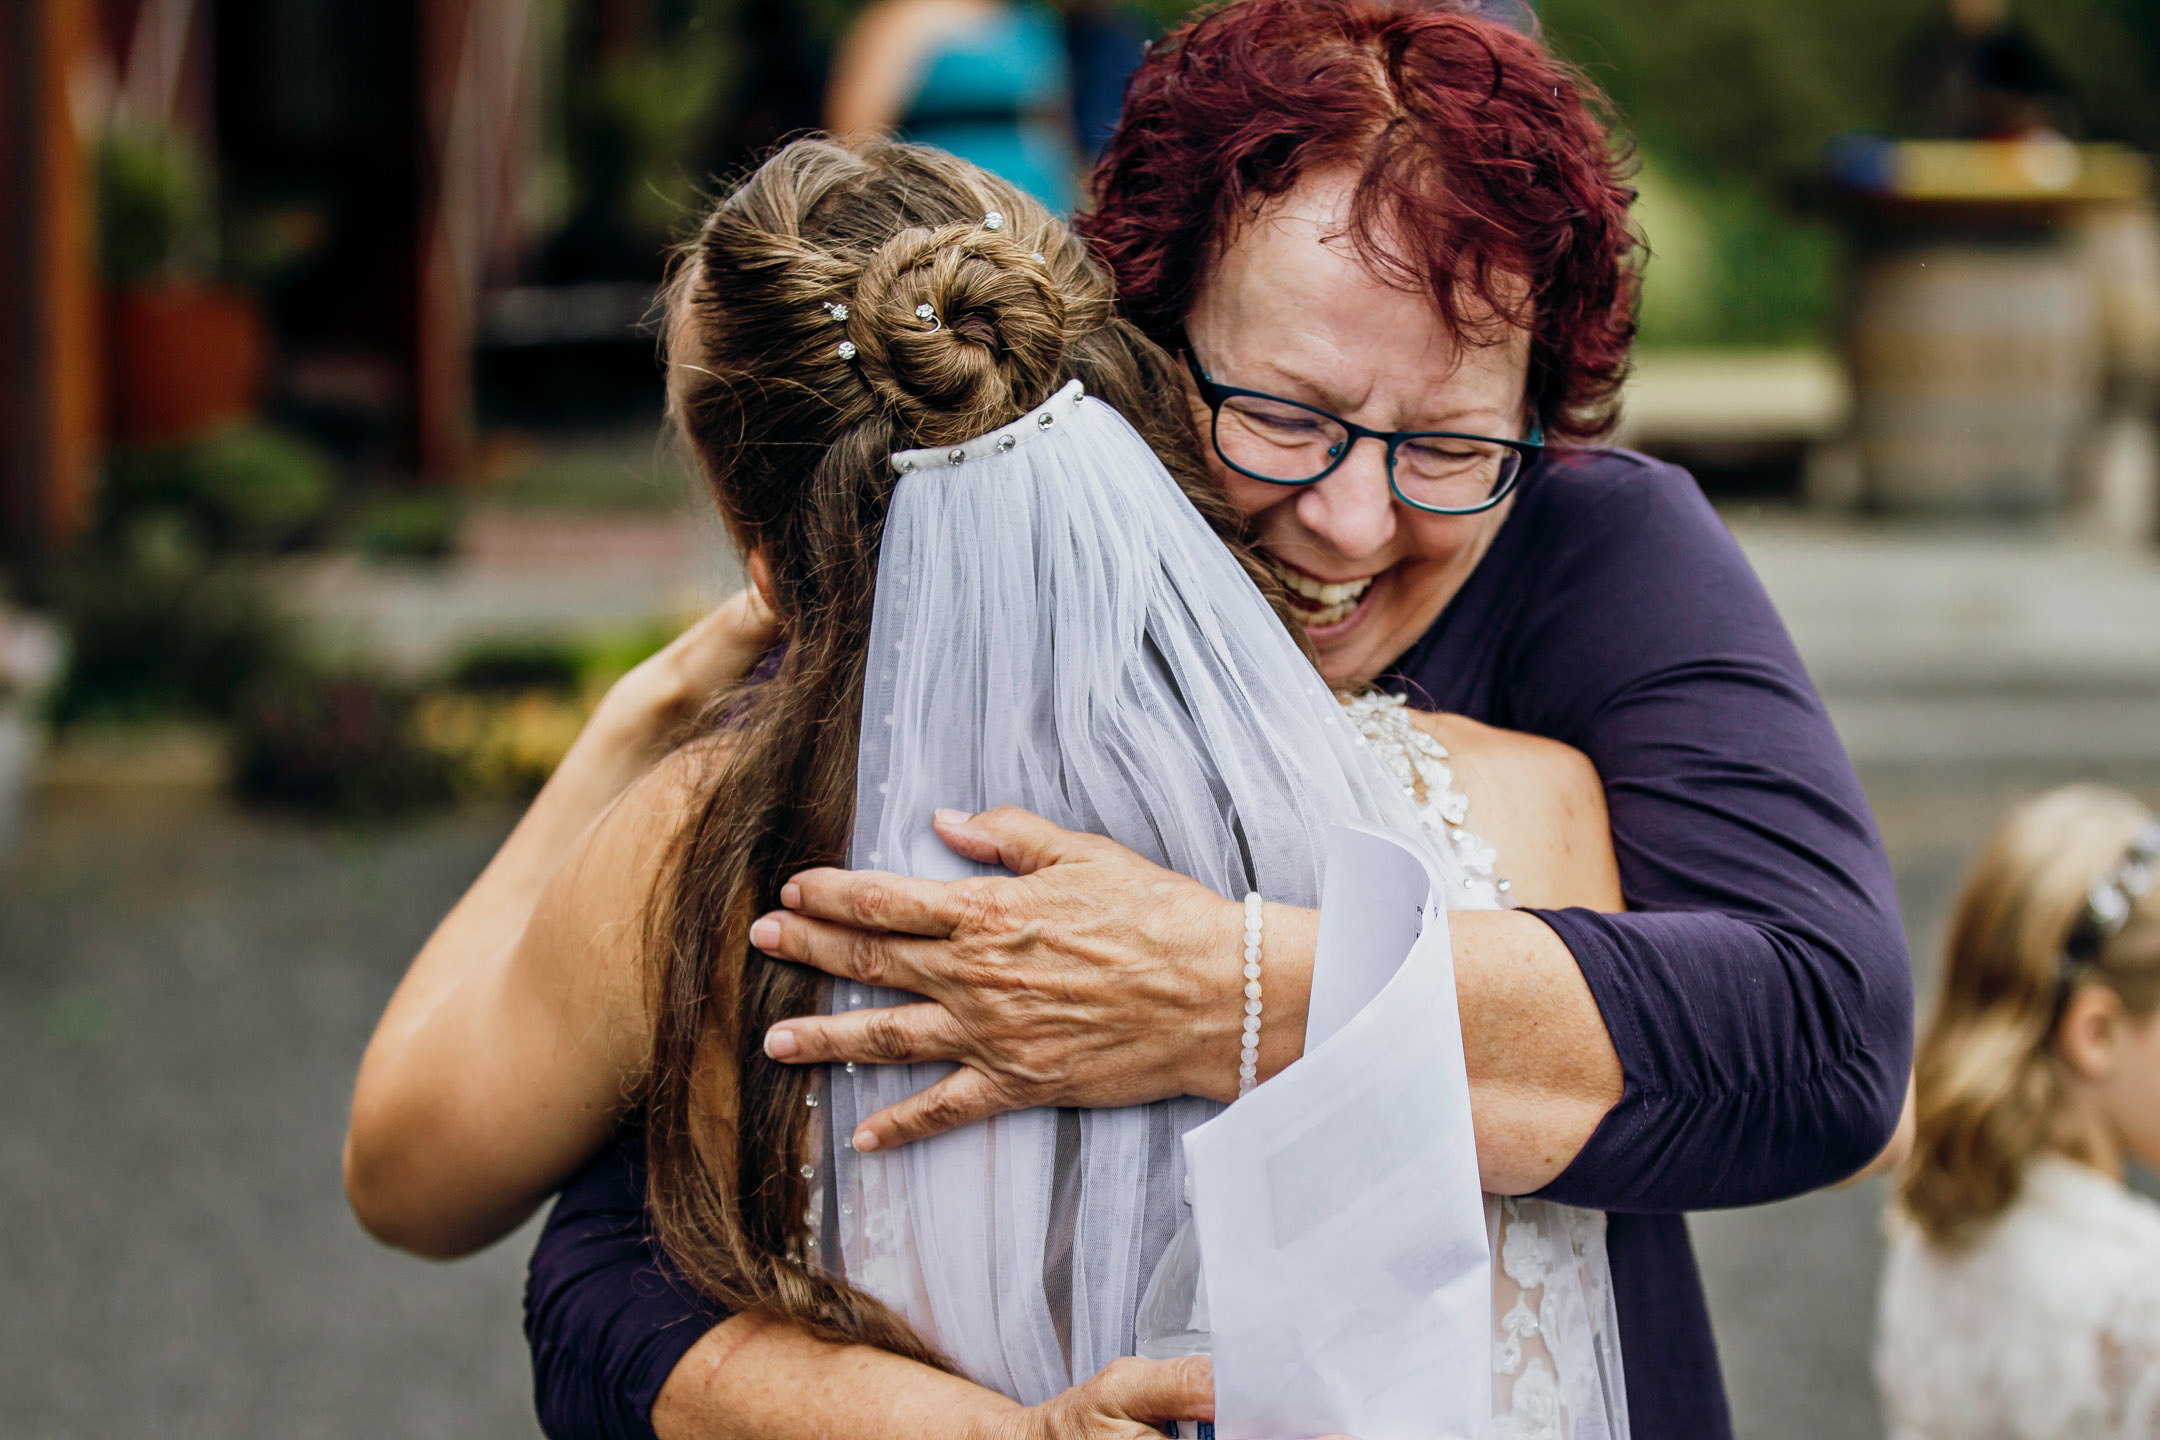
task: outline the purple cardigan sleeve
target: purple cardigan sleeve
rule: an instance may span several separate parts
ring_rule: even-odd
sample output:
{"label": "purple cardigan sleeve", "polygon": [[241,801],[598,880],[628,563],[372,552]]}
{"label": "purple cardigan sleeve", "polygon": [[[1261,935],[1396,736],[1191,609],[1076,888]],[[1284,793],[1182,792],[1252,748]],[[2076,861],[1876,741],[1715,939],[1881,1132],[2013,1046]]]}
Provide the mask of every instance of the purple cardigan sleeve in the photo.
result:
{"label": "purple cardigan sleeve", "polygon": [[1479,627],[1427,655],[1428,667],[1495,640],[1481,697],[1494,722],[1565,740],[1587,752],[1604,780],[1628,913],[1539,912],[1573,952],[1601,1010],[1625,1071],[1624,1097],[1546,1195],[1565,1202],[1615,1211],[1676,1211],[1770,1202],[1838,1181],[1865,1166],[1889,1139],[1902,1104],[1913,1042],[1911,969],[1888,864],[1859,784],[1782,623],[1731,535],[1684,471],[1609,451],[1548,473],[1552,488],[1512,540],[1468,612],[1446,620]]}
{"label": "purple cardigan sleeve", "polygon": [[630,1127],[564,1188],[531,1257],[526,1294],[526,1332],[533,1365],[536,1408],[542,1429],[553,1440],[655,1440],[649,1412],[663,1384],[686,1351],[725,1315],[698,1298],[657,1249],[646,1204],[643,1130]]}

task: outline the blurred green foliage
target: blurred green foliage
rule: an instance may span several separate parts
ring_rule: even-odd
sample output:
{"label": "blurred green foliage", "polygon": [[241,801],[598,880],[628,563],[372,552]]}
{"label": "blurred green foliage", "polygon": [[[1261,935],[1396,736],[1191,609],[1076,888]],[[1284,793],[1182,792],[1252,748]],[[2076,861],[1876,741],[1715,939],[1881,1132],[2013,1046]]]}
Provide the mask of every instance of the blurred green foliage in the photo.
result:
{"label": "blurred green foliage", "polygon": [[459,496],[437,492],[433,493],[398,493],[381,496],[362,506],[353,533],[354,542],[363,553],[380,558],[439,560],[448,557],[454,549],[464,510]]}
{"label": "blurred green foliage", "polygon": [[674,639],[680,627],[656,620],[647,624],[575,635],[501,640],[478,644],[461,655],[448,671],[445,681],[451,688],[479,693],[537,691],[563,696],[583,696],[594,703],[609,685]]}
{"label": "blurred green foliage", "polygon": [[320,451],[301,438],[261,425],[234,425],[193,440],[171,444],[118,446],[111,455],[101,496],[107,532],[120,535],[148,524],[185,526],[197,542],[215,552],[259,552],[279,550],[319,536],[338,492],[334,467]]}
{"label": "blurred green foliage", "polygon": [[[755,0],[676,0],[664,5],[608,6],[576,0],[551,0],[542,9],[549,84],[561,101],[544,145],[541,207],[578,229],[611,222],[647,243],[680,239],[709,180],[707,172],[711,141],[757,79],[745,73],[745,44]],[[860,7],[856,0],[797,0],[792,20],[819,44],[830,47]]]}
{"label": "blurred green foliage", "polygon": [[266,427],[238,424],[183,443],[116,446],[109,454],[96,531],[43,576],[41,599],[58,613],[70,636],[71,659],[54,700],[54,717],[62,722],[150,720],[171,716],[228,718],[250,687],[294,665],[298,645],[256,575],[256,557],[324,538],[332,522],[337,486],[331,462],[305,441]]}
{"label": "blurred green foliage", "polygon": [[495,642],[472,649],[453,666],[449,679],[452,687],[477,692],[517,692],[534,690],[567,695],[578,686],[581,659],[575,646],[561,641],[537,640]]}
{"label": "blurred green foliage", "polygon": [[[1646,150],[1675,162],[1777,185],[1813,171],[1824,142],[1847,128],[1896,129],[1900,122],[1899,70],[1915,40],[1947,13],[1945,0],[1570,0],[1545,0],[1541,7],[1547,38],[1555,50],[1586,69],[1614,99],[1623,120]],[[2010,11],[2065,77],[2091,134],[2160,147],[2160,7],[2147,0],[2021,0]]]}
{"label": "blurred green foliage", "polygon": [[116,121],[101,134],[94,154],[100,269],[108,284],[134,284],[181,274],[206,275],[215,264],[215,235],[211,187],[205,165],[192,144],[183,135]]}
{"label": "blurred green foliage", "polygon": [[697,190],[693,151],[699,134],[732,86],[732,51],[708,25],[685,33],[682,44],[612,60],[584,76],[567,94],[572,133],[578,137],[571,158],[575,173],[589,189],[610,188],[606,198],[639,233],[665,238],[679,228]]}
{"label": "blurred green foliage", "polygon": [[[1646,345],[1770,345],[1827,340],[1834,324],[1842,246],[1834,226],[1800,199],[1827,140],[1856,127],[1897,131],[1901,121],[1900,72],[1915,41],[1947,12],[1939,0],[1546,0],[1541,7],[1547,41],[1605,88],[1644,162],[1639,214],[1651,251],[1645,286],[1642,339]],[[2065,78],[2089,134],[2160,148],[2160,7],[2149,0],[2026,0],[2011,11]]]}
{"label": "blurred green foliage", "polygon": [[1698,166],[1685,168],[1645,156],[1636,181],[1639,191],[1635,214],[1649,245],[1640,315],[1640,342],[1651,347],[1768,347],[1826,344],[1836,308],[1842,249],[1839,235],[1829,222],[1780,202],[1773,191],[1744,178]]}
{"label": "blurred green foliage", "polygon": [[558,765],[610,683],[673,637],[671,628],[659,624],[585,636],[498,640],[480,644],[461,656],[437,680],[402,682],[363,668],[284,664],[264,672],[238,694],[231,716],[237,789],[249,800],[346,819],[387,818],[453,803],[521,804],[537,792]]}
{"label": "blurred green foliage", "polygon": [[53,700],[53,717],[60,722],[143,720],[179,716],[222,718],[230,716],[244,691],[290,662],[291,636],[249,575],[235,565],[207,566],[178,551],[126,555],[105,550],[81,553],[57,565],[47,580],[48,600],[63,618],[70,638],[70,662]]}
{"label": "blurred green foliage", "polygon": [[243,694],[234,716],[233,736],[236,788],[247,799],[355,820],[404,815],[446,802],[451,796],[451,771],[447,760],[418,741],[415,717],[419,696],[414,688],[363,672],[329,673],[295,667],[267,675]]}

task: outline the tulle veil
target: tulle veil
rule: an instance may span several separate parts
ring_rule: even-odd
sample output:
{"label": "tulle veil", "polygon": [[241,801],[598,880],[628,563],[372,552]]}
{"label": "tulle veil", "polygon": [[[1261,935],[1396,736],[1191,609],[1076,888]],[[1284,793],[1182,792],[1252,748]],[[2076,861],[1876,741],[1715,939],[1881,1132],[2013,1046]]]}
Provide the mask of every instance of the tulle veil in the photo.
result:
{"label": "tulle veil", "polygon": [[[1383,766],[1242,569],[1130,425],[1073,381],[1019,421],[957,447],[894,456],[900,475],[884,531],[867,661],[851,865],[946,880],[982,871],[949,850],[929,827],[933,808],[1020,805],[1070,829],[1101,833],[1224,894],[1317,906],[1326,836],[1333,823],[1361,819],[1420,836],[1417,805]],[[892,1305],[976,1380],[1028,1404],[1042,1401],[1132,1350],[1135,1305],[1180,1216],[1181,1136],[1220,1107],[1192,1097],[1121,1109],[1022,1110],[890,1152],[856,1154],[845,1141],[860,1120],[943,1076],[949,1065],[833,1068],[819,1216],[826,1262]],[[1581,1323],[1549,1326],[1582,1350],[1573,1369],[1614,1378],[1596,1394],[1562,1383],[1550,1435],[1595,1440],[1626,1436],[1600,1222],[1545,1226],[1594,1294]],[[842,981],[829,998],[836,1012],[900,1003],[913,997]],[[1444,874],[1461,863],[1444,847],[1432,847]],[[1496,1306],[1496,1351],[1508,1339]]]}

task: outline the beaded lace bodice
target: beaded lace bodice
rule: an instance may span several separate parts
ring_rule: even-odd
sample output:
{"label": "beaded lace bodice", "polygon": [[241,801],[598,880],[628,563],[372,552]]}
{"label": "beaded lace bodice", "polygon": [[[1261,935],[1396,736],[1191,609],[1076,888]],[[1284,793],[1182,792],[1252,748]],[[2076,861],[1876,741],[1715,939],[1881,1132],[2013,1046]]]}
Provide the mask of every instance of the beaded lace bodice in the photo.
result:
{"label": "beaded lace bodice", "polygon": [[[1494,1440],[1626,1440],[1628,1429],[1616,1316],[1605,1249],[1604,1214],[1527,1198],[1487,1196],[1487,1227],[1496,1266],[1494,1277]],[[1499,875],[1495,849],[1468,826],[1468,799],[1455,785],[1445,748],[1415,724],[1403,698],[1367,692],[1343,700],[1360,733],[1416,804],[1428,842],[1449,852],[1462,865],[1464,892],[1450,898],[1450,909],[1494,909],[1510,906],[1510,883]]]}
{"label": "beaded lace bodice", "polygon": [[2032,1166],[2017,1204],[1965,1249],[1948,1252],[1929,1243],[1908,1219],[1894,1215],[1882,1287],[1875,1361],[1891,1440],[2125,1440],[2160,1435],[2160,1207],[2099,1172],[2050,1156]]}

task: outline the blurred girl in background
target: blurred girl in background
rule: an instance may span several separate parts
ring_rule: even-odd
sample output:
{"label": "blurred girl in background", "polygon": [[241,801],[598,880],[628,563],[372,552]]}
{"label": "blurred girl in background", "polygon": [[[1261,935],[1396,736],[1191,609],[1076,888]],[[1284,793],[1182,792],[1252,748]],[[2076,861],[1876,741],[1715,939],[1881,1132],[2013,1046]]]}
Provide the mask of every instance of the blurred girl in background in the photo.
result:
{"label": "blurred girl in background", "polygon": [[2047,1440],[2160,1435],[2160,1207],[2125,1187],[2128,1160],[2160,1168],[2160,821],[2126,794],[2080,785],[2048,793],[2013,811],[1969,876],[1954,913],[1936,1010],[1922,1037],[1916,1070],[1917,1140],[1899,1187],[1883,1284],[1876,1364],[1892,1440]]}

